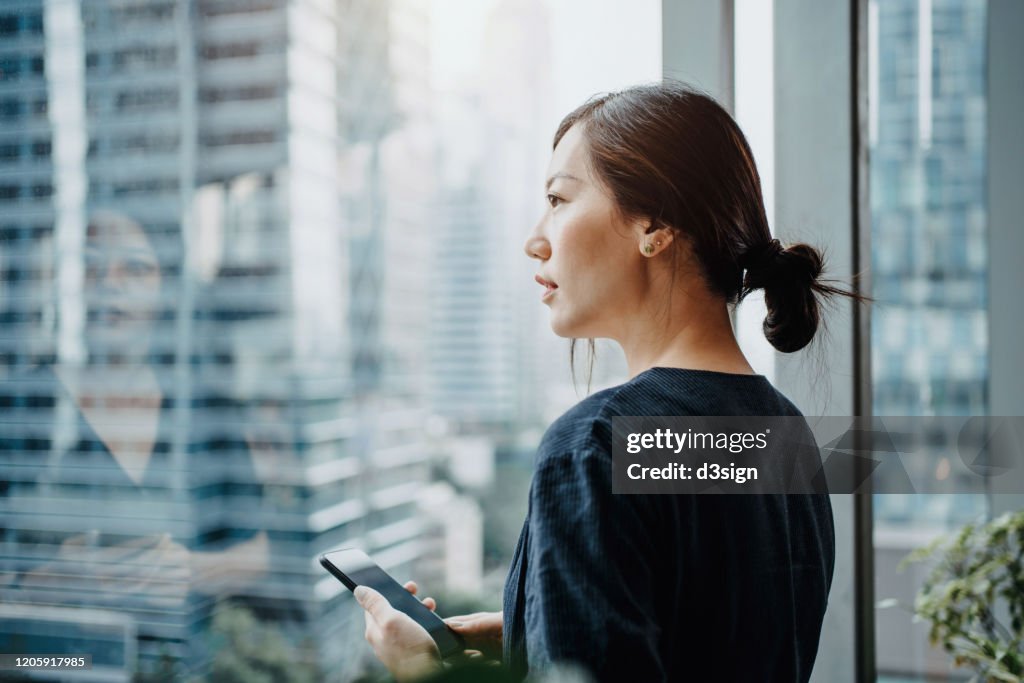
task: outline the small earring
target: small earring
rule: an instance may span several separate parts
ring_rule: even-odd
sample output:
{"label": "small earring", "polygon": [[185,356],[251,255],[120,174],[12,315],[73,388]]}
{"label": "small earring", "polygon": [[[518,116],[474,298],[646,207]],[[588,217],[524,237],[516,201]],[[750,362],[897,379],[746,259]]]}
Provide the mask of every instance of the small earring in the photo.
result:
{"label": "small earring", "polygon": [[644,248],[645,253],[649,255],[654,252],[654,245],[647,243]]}

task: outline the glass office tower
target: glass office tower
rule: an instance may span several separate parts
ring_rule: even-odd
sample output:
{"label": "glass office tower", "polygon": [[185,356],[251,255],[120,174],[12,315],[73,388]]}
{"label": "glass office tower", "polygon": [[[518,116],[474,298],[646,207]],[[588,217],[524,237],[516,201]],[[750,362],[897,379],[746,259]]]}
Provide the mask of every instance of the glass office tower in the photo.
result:
{"label": "glass office tower", "polygon": [[[345,681],[361,670],[368,655],[348,592],[314,562],[319,551],[359,543],[393,572],[417,566],[437,525],[418,510],[417,495],[432,475],[423,427],[428,415],[421,350],[409,343],[423,335],[428,251],[424,240],[404,240],[411,217],[425,214],[433,190],[415,181],[433,174],[433,153],[424,129],[431,101],[420,89],[428,62],[422,1],[18,0],[0,6],[0,283],[3,473],[0,489],[0,556],[3,651],[94,651],[97,673],[116,680],[169,665],[184,671],[224,666],[224,647],[209,639],[216,606],[230,599],[284,638],[294,670],[310,666]],[[199,591],[187,591],[188,572],[202,572]],[[137,557],[162,558],[151,576]],[[204,565],[170,560],[185,549]]]}

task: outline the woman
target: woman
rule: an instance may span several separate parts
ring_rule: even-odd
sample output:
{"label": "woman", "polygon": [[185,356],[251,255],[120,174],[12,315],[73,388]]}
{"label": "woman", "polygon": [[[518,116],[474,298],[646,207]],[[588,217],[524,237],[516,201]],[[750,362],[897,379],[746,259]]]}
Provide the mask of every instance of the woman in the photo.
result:
{"label": "woman", "polygon": [[[563,661],[580,665],[598,681],[807,681],[814,661],[834,565],[834,527],[828,495],[613,495],[611,481],[611,418],[615,415],[801,415],[799,410],[748,364],[734,336],[728,309],[755,289],[763,289],[768,311],[762,330],[781,352],[793,352],[809,344],[819,326],[819,295],[854,295],[821,282],[821,253],[804,243],[784,248],[769,232],[759,179],[748,143],[731,117],[710,98],[678,83],[639,86],[589,101],[564,118],[556,134],[546,187],[548,206],[524,247],[535,260],[554,332],[562,337],[614,338],[624,349],[630,380],[587,397],[550,426],[539,447],[528,512],[505,586],[503,612],[450,618],[449,624],[479,650],[500,643],[503,661],[517,679]],[[357,596],[367,612],[367,639],[399,680],[415,678],[440,666],[432,642],[370,589]]]}
{"label": "woman", "polygon": [[258,496],[261,488],[250,456],[241,445],[216,442],[188,448],[184,468],[176,460],[172,445],[181,428],[176,424],[174,385],[159,361],[167,346],[168,301],[174,301],[155,240],[161,236],[122,212],[94,211],[87,226],[84,247],[84,342],[88,361],[79,365],[48,363],[3,382],[0,391],[5,436],[23,433],[25,437],[0,440],[0,453],[6,463],[23,465],[3,472],[18,477],[0,492],[33,512],[17,536],[27,560],[7,569],[5,587],[20,591],[5,597],[29,603],[88,604],[126,610],[160,610],[167,614],[186,608],[190,590],[213,597],[237,591],[265,574],[269,557],[268,533],[261,529],[225,529],[199,501],[200,535],[213,541],[198,545],[182,521],[193,493],[219,487],[226,473]]}

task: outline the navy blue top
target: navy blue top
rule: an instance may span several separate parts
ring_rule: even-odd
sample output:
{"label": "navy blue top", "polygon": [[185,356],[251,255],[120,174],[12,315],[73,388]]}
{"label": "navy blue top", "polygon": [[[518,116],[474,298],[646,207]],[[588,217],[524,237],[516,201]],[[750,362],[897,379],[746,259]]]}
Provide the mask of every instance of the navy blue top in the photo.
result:
{"label": "navy blue top", "polygon": [[[148,462],[138,483],[129,476],[77,406],[71,433],[61,438],[61,421],[57,414],[60,398],[74,399],[51,366],[39,366],[0,383],[0,506],[13,505],[10,519],[0,518],[0,540],[27,549],[20,554],[41,564],[57,552],[62,541],[92,527],[103,527],[106,533],[97,539],[97,545],[115,544],[135,535],[181,530],[183,519],[189,535],[174,538],[191,549],[223,549],[254,537],[261,531],[258,518],[248,516],[244,528],[225,519],[220,510],[229,506],[233,495],[247,494],[261,499],[264,489],[243,439],[228,439],[215,433],[203,440],[189,434],[184,472],[177,472],[173,458],[174,400],[164,386],[157,431]],[[32,566],[21,566],[18,553],[0,552],[0,571],[27,571]],[[56,523],[49,520],[72,508],[76,512]],[[196,519],[190,522],[184,506],[195,506],[188,514]],[[13,528],[6,526],[13,519]]]}
{"label": "navy blue top", "polygon": [[611,476],[611,417],[617,415],[797,416],[802,413],[762,375],[745,375],[654,366],[625,383],[588,396],[553,423],[540,441],[527,513],[504,589],[503,660],[517,678],[544,670],[550,663],[565,662],[584,667],[597,681],[808,681],[816,654],[834,568],[834,524],[828,495],[613,495]]}

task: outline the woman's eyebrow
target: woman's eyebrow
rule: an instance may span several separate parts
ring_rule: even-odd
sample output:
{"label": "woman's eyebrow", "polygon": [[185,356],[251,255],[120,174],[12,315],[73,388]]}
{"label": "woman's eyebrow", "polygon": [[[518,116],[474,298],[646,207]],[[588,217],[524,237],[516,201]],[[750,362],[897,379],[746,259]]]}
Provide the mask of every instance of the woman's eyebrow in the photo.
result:
{"label": "woman's eyebrow", "polygon": [[549,189],[553,182],[557,179],[564,179],[582,182],[580,179],[570,174],[562,172],[558,172],[549,177],[546,182],[545,189]]}

